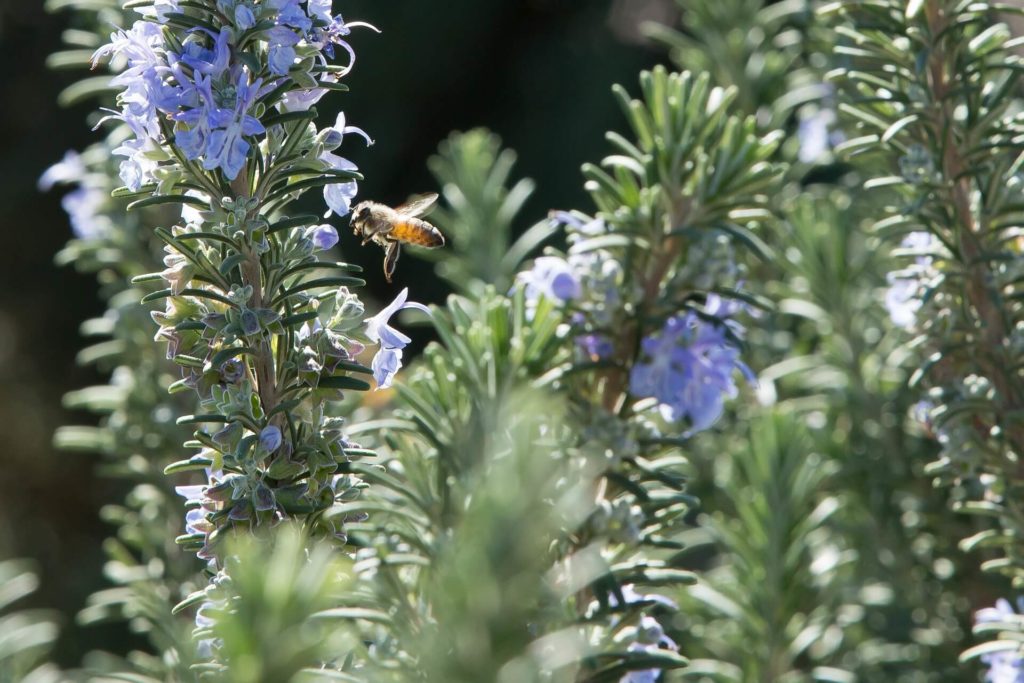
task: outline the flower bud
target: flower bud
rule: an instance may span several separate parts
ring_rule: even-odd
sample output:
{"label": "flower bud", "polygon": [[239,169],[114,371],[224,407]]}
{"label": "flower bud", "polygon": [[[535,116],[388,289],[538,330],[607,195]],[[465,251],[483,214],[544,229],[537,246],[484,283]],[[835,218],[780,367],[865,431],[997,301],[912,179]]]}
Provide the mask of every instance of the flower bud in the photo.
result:
{"label": "flower bud", "polygon": [[282,440],[282,435],[280,429],[273,425],[269,425],[260,432],[259,439],[260,448],[269,453],[276,451],[281,446]]}

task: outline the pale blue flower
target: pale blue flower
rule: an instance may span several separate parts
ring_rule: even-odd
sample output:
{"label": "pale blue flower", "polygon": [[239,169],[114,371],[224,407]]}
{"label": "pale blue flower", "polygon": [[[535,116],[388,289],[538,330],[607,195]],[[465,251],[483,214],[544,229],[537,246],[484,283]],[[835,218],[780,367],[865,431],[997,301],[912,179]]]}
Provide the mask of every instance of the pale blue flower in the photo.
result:
{"label": "pale blue flower", "polygon": [[40,177],[37,184],[40,191],[48,191],[58,184],[80,183],[86,174],[87,170],[80,154],[73,150],[68,150],[61,161],[49,167]]}
{"label": "pale blue flower", "polygon": [[158,162],[146,154],[153,149],[153,143],[148,139],[144,138],[131,140],[127,140],[112,151],[115,155],[128,157],[119,164],[119,177],[129,190],[138,191],[142,186],[155,181],[155,172],[158,167]]}
{"label": "pale blue flower", "polygon": [[272,72],[278,75],[286,75],[289,71],[294,63],[296,58],[296,52],[293,46],[277,44],[270,46],[268,54],[268,63]]}
{"label": "pale blue flower", "polygon": [[[329,92],[328,88],[317,87],[309,89],[301,89],[291,90],[285,93],[281,99],[279,106],[282,111],[287,113],[301,111],[307,111]],[[338,79],[335,74],[325,74],[320,80],[323,82],[336,83]]]}
{"label": "pale blue flower", "polygon": [[365,320],[366,335],[369,340],[380,345],[370,365],[379,390],[391,386],[394,376],[402,366],[402,351],[412,339],[390,326],[390,318],[398,311],[409,308],[420,310],[429,315],[430,311],[426,306],[413,302],[407,302],[408,288],[404,288],[398,295],[394,301],[376,315]]}
{"label": "pale blue flower", "polygon": [[234,16],[234,22],[237,29],[241,31],[246,31],[256,25],[256,19],[251,8],[244,4],[240,4],[235,7]]}
{"label": "pale blue flower", "polygon": [[136,8],[136,12],[146,17],[154,18],[160,23],[165,23],[167,20],[167,15],[171,13],[179,13],[181,10],[177,0],[153,0],[151,6]]}
{"label": "pale blue flower", "polygon": [[111,34],[111,42],[97,49],[92,58],[94,66],[101,58],[122,59],[126,64],[125,69],[111,80],[111,85],[124,88],[118,97],[122,112],[113,114],[127,123],[137,137],[158,137],[160,133],[160,116],[159,105],[173,98],[178,88],[165,82],[164,77],[169,71],[163,52],[163,37],[161,27],[153,22],[141,20],[134,23],[131,29],[117,31]]}
{"label": "pale blue flower", "polygon": [[[328,207],[325,217],[330,217],[333,213],[341,217],[347,215],[351,210],[352,203],[358,191],[358,185],[355,180],[327,184],[323,191],[324,200]],[[356,171],[357,167],[354,163],[331,152],[324,152],[319,158],[327,164],[331,170]]]}
{"label": "pale blue flower", "polygon": [[176,143],[188,159],[202,158],[202,166],[207,170],[221,169],[227,179],[233,180],[244,166],[251,145],[245,138],[265,132],[265,128],[260,121],[248,113],[259,95],[262,84],[262,79],[249,84],[247,74],[242,70],[233,85],[226,86],[215,92],[210,76],[198,76],[194,85],[199,96],[199,105],[176,115],[176,119],[188,127],[176,132]]}
{"label": "pale blue flower", "polygon": [[939,246],[939,240],[929,232],[915,231],[906,235],[900,244],[901,248],[916,252],[914,263],[905,269],[887,274],[888,289],[885,294],[884,302],[891,319],[896,326],[903,328],[911,328],[916,324],[918,312],[922,305],[927,283],[934,273],[932,267],[933,257],[929,254]]}
{"label": "pale blue flower", "polygon": [[[989,667],[985,680],[991,683],[1024,683],[1024,659],[1018,649],[1012,647],[1004,651],[988,653],[981,657],[981,661]],[[981,609],[975,614],[975,623],[998,622],[1011,622],[1018,621],[1020,617],[1007,600],[1000,598],[993,607]],[[1017,599],[1018,609],[1024,614],[1024,599]]]}
{"label": "pale blue flower", "polygon": [[[201,604],[196,613],[195,622],[196,630],[205,631],[212,629],[216,623],[215,619],[210,615],[210,612],[224,608],[223,600],[219,601],[206,600]],[[202,659],[212,659],[216,650],[224,643],[220,638],[201,638],[196,641],[196,651],[198,656]]]}
{"label": "pale blue flower", "polygon": [[342,143],[345,135],[352,133],[359,135],[365,140],[368,147],[374,145],[374,141],[362,128],[347,125],[345,112],[339,112],[336,118],[335,124],[331,127],[323,131],[325,143],[325,147],[332,150],[338,148]]}
{"label": "pale blue flower", "polygon": [[308,0],[307,6],[309,15],[325,23],[330,23],[332,20],[332,11],[333,0]]}
{"label": "pale blue flower", "polygon": [[517,274],[517,281],[525,286],[525,296],[528,306],[533,308],[541,297],[560,303],[564,303],[580,296],[581,288],[580,282],[569,262],[562,258],[553,256],[545,256],[535,259],[532,269]]}
{"label": "pale blue flower", "polygon": [[80,238],[94,238],[103,234],[109,225],[107,219],[99,214],[109,197],[108,193],[93,187],[81,186],[63,197],[61,205],[69,217],[72,229],[75,235]]}
{"label": "pale blue flower", "polygon": [[307,235],[318,250],[326,250],[330,249],[338,243],[339,237],[336,229],[332,226],[328,224],[322,224],[309,229]]}
{"label": "pale blue flower", "polygon": [[286,25],[278,25],[265,32],[265,36],[268,42],[268,60],[271,71],[278,75],[286,75],[292,67],[296,57],[295,46],[301,41],[301,36],[292,28]]}
{"label": "pale blue flower", "polygon": [[[185,517],[185,533],[190,534],[201,534],[205,536],[214,530],[214,525],[209,521],[208,516],[212,511],[212,501],[207,499],[206,495],[209,485],[199,485],[177,486],[174,491],[185,499],[187,510]],[[207,477],[211,478],[219,474],[207,469]]]}
{"label": "pale blue flower", "polygon": [[[350,211],[353,201],[358,191],[358,184],[354,181],[345,181],[326,185],[323,192],[325,201],[329,208],[325,215],[326,218],[336,213],[339,217],[347,215]],[[373,141],[361,128],[346,125],[345,115],[342,111],[337,117],[335,125],[330,129],[327,136],[339,145],[346,134],[353,133],[362,136],[368,145],[372,145]],[[330,151],[324,151],[319,158],[333,170],[358,171],[356,164]]]}

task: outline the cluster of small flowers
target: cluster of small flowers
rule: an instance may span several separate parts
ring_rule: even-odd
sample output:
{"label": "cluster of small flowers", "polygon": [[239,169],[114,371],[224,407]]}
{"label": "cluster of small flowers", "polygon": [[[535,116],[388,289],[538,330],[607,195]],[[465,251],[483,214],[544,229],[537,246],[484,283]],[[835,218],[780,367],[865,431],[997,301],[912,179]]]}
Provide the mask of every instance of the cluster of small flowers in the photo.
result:
{"label": "cluster of small flowers", "polygon": [[[204,412],[191,422],[223,424],[217,432],[196,431],[197,456],[173,465],[168,471],[205,470],[205,483],[178,489],[187,502],[186,534],[178,540],[217,567],[220,529],[237,524],[261,524],[323,509],[359,493],[358,481],[336,474],[338,465],[363,450],[342,437],[342,420],[327,416],[324,402],[341,390],[370,388],[350,373],[372,372],[378,389],[390,387],[410,338],[390,326],[390,318],[402,308],[428,309],[407,301],[407,289],[377,315],[365,318],[363,303],[344,285],[360,281],[347,276],[303,280],[300,275],[324,266],[345,271],[348,265],[320,262],[314,253],[332,248],[339,240],[334,226],[285,221],[284,227],[272,227],[273,213],[308,187],[323,187],[328,213],[347,214],[357,190],[354,164],[334,153],[348,133],[370,138],[339,115],[334,126],[316,132],[305,113],[351,69],[356,56],[345,38],[356,25],[332,13],[331,0],[218,0],[215,6],[159,0],[139,10],[144,17],[95,53],[94,59],[112,57],[120,109],[110,117],[122,120],[134,137],[119,148],[122,180],[130,191],[183,194],[182,224],[156,231],[166,243],[163,272],[165,309],[151,314],[159,327],[156,338],[167,343],[167,356],[182,368],[183,377],[172,389],[195,389]],[[343,541],[345,515],[321,522]],[[356,360],[369,343],[378,346],[368,369]],[[328,64],[337,46],[349,55],[346,67]],[[331,285],[332,293],[311,294]]]}
{"label": "cluster of small flowers", "polygon": [[[659,331],[644,336],[639,349],[639,358],[631,362],[629,388],[635,398],[654,398],[663,419],[674,423],[685,421],[690,425],[689,434],[707,429],[721,416],[726,397],[735,397],[738,391],[734,377],[737,369],[751,382],[754,375],[740,359],[740,346],[745,328],[732,318],[742,307],[738,303],[710,293],[701,312],[689,310],[670,316]],[[524,288],[528,308],[535,309],[540,298],[572,306],[577,348],[585,359],[595,362],[611,361],[616,355],[613,330],[624,329],[627,303],[635,304],[645,295],[641,292],[629,292],[621,265],[611,253],[604,250],[576,250],[571,247],[567,257],[546,256],[536,259],[532,269],[519,274],[518,281]],[[570,244],[580,243],[587,238],[603,234],[607,230],[602,219],[585,219],[573,214],[558,212],[552,219],[568,228]],[[722,266],[726,273],[735,273],[735,267]]]}
{"label": "cluster of small flowers", "polygon": [[909,233],[901,242],[902,249],[914,256],[914,263],[902,270],[889,273],[887,277],[889,287],[885,295],[885,305],[894,324],[905,329],[914,327],[917,321],[917,315],[924,302],[924,297],[930,282],[936,277],[937,271],[933,265],[934,255],[939,246],[939,240],[931,233],[920,231]]}
{"label": "cluster of small flowers", "polygon": [[[230,23],[215,31],[201,25],[180,36],[166,33],[163,27],[182,16],[176,0],[163,0],[141,11],[147,17],[112,35],[110,43],[97,50],[93,63],[107,56],[124,62],[124,68],[110,83],[123,90],[117,99],[122,109],[111,116],[124,121],[134,136],[115,151],[128,158],[121,165],[120,178],[130,190],[138,191],[145,185],[168,178],[171,171],[160,163],[171,159],[163,145],[173,142],[176,151],[208,171],[219,169],[229,182],[238,176],[252,147],[252,137],[268,133],[261,119],[273,103],[283,112],[307,111],[353,66],[354,52],[345,38],[355,26],[374,27],[361,22],[345,23],[340,15],[332,15],[331,0],[262,0],[217,0],[217,11]],[[355,132],[372,142],[362,130],[345,125],[343,114],[334,129],[322,138],[321,164],[327,169],[353,171],[355,164],[333,153],[345,133]],[[330,185],[324,194],[332,210],[344,216],[355,193],[355,182]],[[336,45],[342,47],[350,56],[350,64],[338,71],[326,64]]]}
{"label": "cluster of small flowers", "polygon": [[[982,656],[981,660],[989,667],[985,680],[991,683],[1024,683],[1024,656],[1019,647],[1009,645],[1006,649],[988,653]],[[1018,599],[1017,606],[1019,613],[1014,611],[1013,607],[1006,599],[999,599],[994,607],[985,608],[978,611],[975,616],[975,624],[1008,622],[1008,630],[1019,631],[1021,623],[1021,614],[1024,614],[1024,599]]]}
{"label": "cluster of small flowers", "polygon": [[635,396],[656,398],[662,417],[670,422],[688,420],[690,434],[709,428],[722,415],[725,397],[733,398],[739,393],[734,379],[737,369],[752,383],[755,379],[753,373],[740,359],[740,351],[737,345],[744,332],[743,326],[731,318],[740,307],[736,302],[729,302],[712,293],[707,298],[703,315],[691,311],[669,317],[660,332],[644,337],[641,346],[643,359],[632,367],[630,378],[630,390]]}
{"label": "cluster of small flowers", "polygon": [[102,174],[91,173],[81,154],[74,151],[68,151],[62,160],[49,168],[39,179],[38,186],[41,191],[47,191],[58,185],[77,185],[62,198],[62,207],[68,215],[74,235],[79,238],[86,239],[102,237],[109,232],[111,226],[110,219],[104,212],[110,201],[107,177]]}

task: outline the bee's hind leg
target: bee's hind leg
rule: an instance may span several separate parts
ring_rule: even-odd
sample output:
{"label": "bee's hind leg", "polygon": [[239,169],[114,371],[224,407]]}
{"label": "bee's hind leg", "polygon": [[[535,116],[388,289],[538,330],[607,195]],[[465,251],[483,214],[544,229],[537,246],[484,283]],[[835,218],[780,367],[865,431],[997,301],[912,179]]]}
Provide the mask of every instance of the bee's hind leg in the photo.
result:
{"label": "bee's hind leg", "polygon": [[400,243],[396,241],[389,241],[385,249],[385,257],[383,266],[384,272],[387,282],[391,282],[400,254]]}

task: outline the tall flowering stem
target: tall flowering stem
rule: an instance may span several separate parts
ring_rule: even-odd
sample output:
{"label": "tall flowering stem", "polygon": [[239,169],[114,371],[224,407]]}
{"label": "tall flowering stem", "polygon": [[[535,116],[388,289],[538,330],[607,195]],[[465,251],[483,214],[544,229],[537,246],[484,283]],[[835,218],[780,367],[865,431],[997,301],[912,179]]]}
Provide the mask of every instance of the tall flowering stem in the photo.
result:
{"label": "tall flowering stem", "polygon": [[[111,118],[125,123],[133,136],[119,147],[122,187],[114,195],[135,197],[132,208],[168,203],[183,205],[181,222],[154,231],[165,244],[164,270],[136,277],[135,283],[162,281],[166,287],[147,295],[143,301],[164,301],[165,308],[152,314],[169,357],[182,371],[171,392],[195,391],[202,411],[177,420],[197,427],[187,446],[199,452],[166,468],[168,474],[197,470],[205,474],[202,484],[178,487],[188,509],[185,533],[177,540],[216,568],[223,567],[222,537],[230,530],[269,527],[284,519],[297,519],[313,534],[345,540],[345,514],[339,511],[340,502],[358,495],[361,483],[338,473],[339,465],[367,453],[343,437],[343,420],[331,415],[330,403],[350,391],[370,390],[369,376],[386,385],[398,368],[406,336],[380,336],[381,316],[364,321],[364,306],[350,288],[362,285],[355,266],[323,259],[320,254],[338,242],[337,230],[314,215],[285,215],[286,206],[311,189],[321,190],[331,215],[347,215],[360,176],[354,164],[335,153],[347,135],[370,138],[339,115],[335,125],[318,130],[314,105],[329,92],[347,90],[340,81],[351,69],[356,55],[346,39],[353,28],[370,25],[345,22],[327,2],[290,0],[191,2],[165,1],[132,4],[143,16],[128,29],[116,31],[95,56],[123,69],[112,83],[123,88]],[[367,345],[379,346],[373,369],[358,361]],[[337,47],[349,60],[340,66],[331,63]],[[384,313],[383,328],[394,308],[407,307],[403,300]],[[181,606],[202,600],[200,592]]]}
{"label": "tall flowering stem", "polygon": [[[845,20],[837,29],[852,43],[840,49],[857,63],[834,74],[846,86],[843,110],[851,119],[856,135],[839,149],[851,155],[867,150],[881,152],[886,163],[869,185],[894,190],[894,202],[874,226],[878,233],[901,240],[895,255],[913,260],[910,267],[892,276],[887,298],[894,322],[918,335],[914,343],[923,360],[912,381],[927,392],[915,414],[924,431],[934,436],[942,448],[937,459],[926,472],[951,488],[955,508],[996,522],[961,543],[963,550],[991,553],[981,568],[1010,578],[1017,589],[1024,587],[1024,512],[1018,504],[1024,476],[1020,458],[1024,451],[1024,377],[1021,373],[1021,243],[1019,118],[1012,94],[1019,90],[1021,59],[1012,53],[1011,31],[986,3],[963,4],[942,0],[923,0],[915,2],[837,3],[829,7]],[[992,651],[981,646],[964,657]]]}
{"label": "tall flowering stem", "polygon": [[[629,135],[608,134],[616,153],[583,169],[596,212],[553,212],[550,227],[564,232],[569,253],[547,251],[518,273],[511,291],[502,294],[478,281],[462,284],[466,296],[453,297],[432,316],[439,343],[430,345],[407,382],[399,385],[399,407],[384,439],[391,465],[386,476],[362,466],[358,471],[374,484],[368,497],[395,502],[392,510],[370,517],[359,568],[375,580],[400,638],[368,637],[384,670],[401,669],[407,659],[446,670],[437,680],[495,680],[499,671],[516,671],[519,679],[651,681],[689,664],[672,624],[677,605],[666,593],[696,581],[681,559],[679,535],[695,502],[686,491],[686,450],[694,436],[714,425],[744,381],[740,316],[756,297],[741,291],[733,245],[761,245],[754,231],[770,214],[766,206],[780,169],[769,161],[779,138],[757,134],[754,121],[729,114],[735,92],[713,87],[708,77],[659,69],[641,74],[641,100],[616,89],[632,129]],[[513,533],[480,533],[483,523],[500,530],[505,525],[478,506],[482,491],[504,492],[510,452],[528,452],[530,462],[555,464],[541,481],[515,493],[514,509],[535,510]],[[548,400],[536,414],[537,428],[520,430],[522,441],[506,444],[508,411],[521,423],[537,399],[521,399],[541,389]],[[446,597],[434,591],[439,576],[473,576],[472,582],[450,581],[467,608],[456,618]],[[509,547],[537,540],[530,534],[543,534],[544,555]],[[486,216],[484,196],[465,213]]]}

